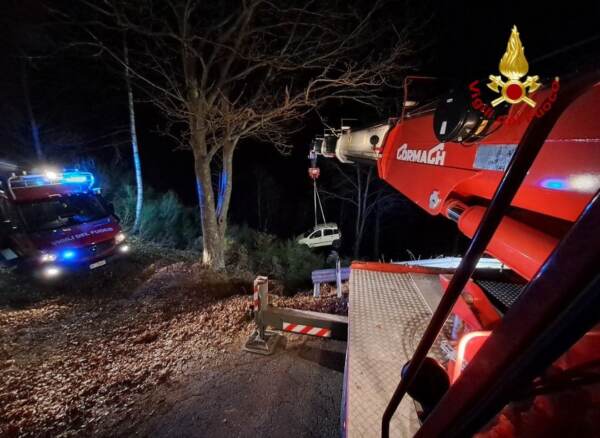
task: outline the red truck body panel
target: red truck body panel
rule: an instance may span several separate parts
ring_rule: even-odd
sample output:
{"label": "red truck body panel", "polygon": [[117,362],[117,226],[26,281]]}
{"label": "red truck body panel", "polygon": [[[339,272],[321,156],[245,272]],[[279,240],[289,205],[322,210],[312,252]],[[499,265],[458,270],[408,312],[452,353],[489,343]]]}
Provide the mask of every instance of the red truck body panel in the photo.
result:
{"label": "red truck body panel", "polygon": [[[29,237],[37,248],[43,251],[54,251],[66,249],[80,249],[114,240],[117,234],[121,232],[121,228],[117,221],[111,217],[107,217],[102,219],[74,226],[45,231],[31,233]],[[93,255],[91,253],[89,259],[97,258],[108,254],[104,251]],[[114,244],[110,248],[106,248],[110,251],[114,250]]]}
{"label": "red truck body panel", "polygon": [[[421,150],[427,152],[440,143],[433,132],[433,114],[403,121],[395,126],[388,136],[379,165],[379,176],[385,180],[429,213],[434,215],[441,213],[446,200],[453,197],[491,199],[502,176],[502,170],[477,169],[474,165],[478,150],[483,146],[516,146],[523,134],[536,110],[522,104],[512,108],[509,116],[518,120],[514,123],[507,124],[475,144],[444,143],[444,165],[434,165],[397,159],[399,147],[406,144],[410,150]],[[600,126],[597,122],[597,115],[600,111],[600,86],[596,87],[576,101],[561,118],[551,133],[524,183],[513,201],[514,207],[573,222],[600,185]],[[442,201],[434,208],[429,208],[429,198],[433,190],[437,190]],[[549,93],[549,90],[537,92],[536,101],[543,102]]]}

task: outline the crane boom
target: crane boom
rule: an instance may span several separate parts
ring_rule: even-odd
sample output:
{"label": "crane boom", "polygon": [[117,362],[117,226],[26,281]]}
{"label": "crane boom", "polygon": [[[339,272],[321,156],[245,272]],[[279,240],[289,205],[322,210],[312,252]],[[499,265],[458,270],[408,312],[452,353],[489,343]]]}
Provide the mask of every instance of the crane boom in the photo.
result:
{"label": "crane boom", "polygon": [[[514,104],[502,119],[474,118],[474,103],[463,92],[461,105],[455,104],[459,100],[456,93],[442,99],[437,110],[419,114],[419,107],[402,119],[354,131],[347,129],[341,132],[336,144],[336,156],[343,161],[370,161],[376,163],[379,176],[431,215],[442,215],[456,222],[461,232],[472,237],[515,151],[516,147],[532,119],[543,115],[559,87],[546,87],[534,95],[539,107]],[[600,126],[596,122],[596,116],[600,110],[600,86],[597,85],[571,105],[552,130],[530,172],[513,200],[511,213],[503,220],[487,251],[527,279],[532,277],[585,206],[600,187]],[[464,132],[478,132],[467,141]],[[470,91],[476,88],[472,83]]]}

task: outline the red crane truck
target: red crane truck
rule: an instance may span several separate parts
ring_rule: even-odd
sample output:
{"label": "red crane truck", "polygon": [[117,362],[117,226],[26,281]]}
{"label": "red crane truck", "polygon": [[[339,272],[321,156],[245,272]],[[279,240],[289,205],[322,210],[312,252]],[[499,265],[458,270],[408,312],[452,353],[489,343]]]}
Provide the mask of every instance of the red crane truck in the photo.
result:
{"label": "red crane truck", "polygon": [[[490,437],[535,436],[600,436],[600,335],[598,306],[600,302],[600,125],[596,119],[600,109],[600,72],[594,71],[548,82],[531,96],[535,107],[526,104],[508,105],[491,113],[475,101],[482,94],[478,81],[439,98],[435,105],[415,106],[395,120],[358,131],[342,130],[335,142],[322,142],[322,155],[336,155],[341,161],[377,165],[378,175],[431,215],[443,215],[457,223],[458,229],[473,240],[457,269],[439,269],[410,264],[353,263],[350,281],[347,360],[345,376],[343,434],[350,436],[467,436]],[[477,269],[477,262],[484,252],[495,257],[509,269]],[[414,406],[404,394],[412,395]]]}
{"label": "red crane truck", "polygon": [[[404,111],[398,118],[361,130],[346,128],[323,137],[318,149],[324,157],[337,157],[341,162],[374,165],[382,178],[431,215],[444,215],[472,240],[457,267],[436,268],[417,262],[398,264],[353,262],[350,275],[348,319],[331,319],[269,306],[264,279],[257,279],[254,300],[258,329],[245,348],[270,352],[273,337],[264,329],[269,328],[348,340],[342,412],[342,436],[495,437],[600,436],[600,178],[600,69],[539,82],[537,75],[520,82],[524,64],[503,67],[504,58],[500,66],[508,81],[491,75],[486,97],[486,83],[477,81],[428,102],[409,101],[406,80]],[[499,259],[501,269],[487,269],[477,264],[484,253]],[[520,41],[515,56],[505,57],[519,64]]]}

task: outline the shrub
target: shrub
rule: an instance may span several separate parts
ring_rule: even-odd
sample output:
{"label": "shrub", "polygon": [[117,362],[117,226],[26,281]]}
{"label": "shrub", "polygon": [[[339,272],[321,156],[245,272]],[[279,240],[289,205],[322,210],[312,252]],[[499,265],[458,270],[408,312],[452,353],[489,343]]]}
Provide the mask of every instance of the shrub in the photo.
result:
{"label": "shrub", "polygon": [[232,225],[228,234],[226,258],[229,265],[236,269],[250,271],[260,275],[265,275],[281,281],[286,293],[295,293],[298,288],[310,286],[312,271],[323,266],[323,257],[315,253],[305,246],[297,244],[294,240],[281,240],[272,235],[254,230],[246,226],[237,227]]}
{"label": "shrub", "polygon": [[283,263],[283,275],[285,275],[284,283],[291,288],[297,288],[311,285],[311,274],[313,270],[322,268],[323,262],[323,257],[315,253],[305,245],[301,245],[291,239],[281,243],[281,257],[280,259]]}
{"label": "shrub", "polygon": [[[247,272],[260,275],[266,275],[281,282],[286,293],[295,293],[300,287],[310,287],[312,270],[323,267],[323,256],[315,253],[304,245],[299,245],[293,240],[282,240],[273,235],[255,230],[245,226],[229,226],[226,242],[226,261],[230,271]],[[171,248],[201,250],[201,228],[197,208],[185,207],[173,192],[159,193],[147,187],[144,191],[144,201],[139,236],[142,240],[151,242]],[[97,178],[104,189],[104,197],[114,204],[116,213],[120,218],[125,231],[132,228],[135,217],[136,189],[132,182],[131,173],[111,169],[110,171],[96,169]]]}
{"label": "shrub", "polygon": [[[197,211],[193,208],[184,206],[174,192],[159,193],[147,188],[144,192],[144,201],[140,225],[139,237],[144,240],[160,244],[170,248],[185,249],[199,249],[201,230]],[[136,193],[135,185],[125,184],[108,195],[110,201],[114,204],[116,213],[120,218],[125,229],[132,229],[135,217]]]}

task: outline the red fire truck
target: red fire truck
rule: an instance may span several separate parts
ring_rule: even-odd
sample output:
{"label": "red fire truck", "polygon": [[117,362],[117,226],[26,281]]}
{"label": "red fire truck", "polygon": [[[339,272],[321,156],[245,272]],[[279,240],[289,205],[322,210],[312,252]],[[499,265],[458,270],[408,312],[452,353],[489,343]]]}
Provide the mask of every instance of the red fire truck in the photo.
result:
{"label": "red fire truck", "polygon": [[31,273],[39,278],[51,279],[73,271],[96,269],[107,264],[110,259],[128,252],[130,248],[122,231],[112,205],[104,200],[97,189],[93,188],[94,182],[93,174],[76,170],[68,171],[19,172],[17,167],[3,162],[1,166],[0,207],[0,260],[3,264],[16,266],[20,270]]}

